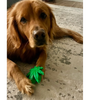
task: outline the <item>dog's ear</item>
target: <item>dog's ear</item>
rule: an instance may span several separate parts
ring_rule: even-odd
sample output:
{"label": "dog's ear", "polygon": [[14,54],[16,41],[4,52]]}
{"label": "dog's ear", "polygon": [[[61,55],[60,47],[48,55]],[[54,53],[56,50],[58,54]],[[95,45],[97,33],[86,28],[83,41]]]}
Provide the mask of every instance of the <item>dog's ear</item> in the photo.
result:
{"label": "dog's ear", "polygon": [[50,21],[51,25],[50,23],[51,27],[50,25],[50,31],[49,36],[52,41],[57,35],[61,34],[60,31],[61,33],[61,28],[57,25],[55,17],[53,13],[52,12],[51,10],[50,13]]}
{"label": "dog's ear", "polygon": [[19,34],[17,24],[15,18],[15,11],[13,9],[15,9],[14,6],[11,11],[10,13],[9,11],[9,16],[7,16],[7,25],[8,29],[7,30],[8,34],[10,37],[15,48],[19,48],[21,45],[21,41],[19,37]]}
{"label": "dog's ear", "polygon": [[52,12],[50,8],[50,27],[49,36],[52,41],[54,36],[54,31],[56,24],[56,20],[53,13]]}

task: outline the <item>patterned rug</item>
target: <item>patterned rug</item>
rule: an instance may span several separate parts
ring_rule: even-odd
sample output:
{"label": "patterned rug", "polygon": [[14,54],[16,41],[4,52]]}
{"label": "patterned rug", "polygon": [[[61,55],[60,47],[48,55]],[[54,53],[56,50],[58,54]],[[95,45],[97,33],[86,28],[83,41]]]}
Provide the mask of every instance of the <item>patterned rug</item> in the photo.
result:
{"label": "patterned rug", "polygon": [[[21,94],[17,87],[12,79],[7,79],[7,100],[83,100],[83,45],[81,44],[76,43],[76,42],[69,38],[65,38],[58,40],[54,40],[53,44],[49,47],[47,60],[46,63],[46,68],[45,77],[43,81],[39,84],[36,84],[36,87],[34,88],[35,92],[33,96],[30,97],[24,94]],[[67,28],[71,29],[82,34],[83,30],[83,9],[77,8],[68,7],[60,6],[53,5],[49,4],[53,10],[55,16],[57,21],[57,23],[60,27]],[[31,64],[23,63],[19,61],[16,61],[16,62],[19,66],[24,74],[26,75],[29,71],[29,69],[33,67],[35,63]]]}

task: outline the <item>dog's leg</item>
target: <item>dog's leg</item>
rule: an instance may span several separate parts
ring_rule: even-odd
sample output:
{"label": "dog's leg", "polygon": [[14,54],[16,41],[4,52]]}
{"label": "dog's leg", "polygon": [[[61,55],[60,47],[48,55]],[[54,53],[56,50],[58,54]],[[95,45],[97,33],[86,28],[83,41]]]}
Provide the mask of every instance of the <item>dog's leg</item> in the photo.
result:
{"label": "dog's leg", "polygon": [[32,95],[34,93],[33,86],[34,86],[28,78],[23,74],[22,73],[21,71],[16,64],[12,61],[8,59],[7,60],[7,69],[8,77],[12,77],[15,81],[16,84],[18,88],[22,93],[26,93],[28,95]]}
{"label": "dog's leg", "polygon": [[[43,67],[43,70],[45,76],[45,65],[45,64],[47,56],[46,51],[44,50],[42,50],[38,59],[36,63],[37,68],[38,66]],[[43,78],[44,76],[42,76],[42,80]]]}
{"label": "dog's leg", "polygon": [[83,44],[83,36],[78,33],[71,30],[67,29],[60,28],[60,27],[56,25],[54,29],[54,33],[52,34],[54,34],[54,38],[60,38],[66,36],[70,37],[76,41],[77,42],[81,44]]}

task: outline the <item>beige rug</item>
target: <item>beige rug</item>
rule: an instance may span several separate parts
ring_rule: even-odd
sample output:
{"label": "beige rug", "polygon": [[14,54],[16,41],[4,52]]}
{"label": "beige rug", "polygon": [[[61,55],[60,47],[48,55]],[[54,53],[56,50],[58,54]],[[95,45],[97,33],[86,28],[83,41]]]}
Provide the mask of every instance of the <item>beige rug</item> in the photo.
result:
{"label": "beige rug", "polygon": [[[46,63],[46,70],[45,79],[40,84],[36,84],[36,87],[34,88],[35,92],[33,96],[29,97],[27,95],[21,94],[19,90],[17,88],[14,81],[10,79],[7,79],[7,100],[83,100],[83,45],[81,44],[76,43],[76,42],[69,38],[62,38],[64,39],[56,40],[54,41],[52,46],[50,46]],[[83,10],[79,8],[75,8],[67,7],[60,6],[50,5],[52,8],[57,21],[58,25],[64,28],[68,28],[80,33],[81,34],[82,34],[83,24]],[[34,66],[34,62],[33,64],[28,64],[17,61],[16,61],[19,66],[25,75],[28,73],[29,69],[33,67]]]}

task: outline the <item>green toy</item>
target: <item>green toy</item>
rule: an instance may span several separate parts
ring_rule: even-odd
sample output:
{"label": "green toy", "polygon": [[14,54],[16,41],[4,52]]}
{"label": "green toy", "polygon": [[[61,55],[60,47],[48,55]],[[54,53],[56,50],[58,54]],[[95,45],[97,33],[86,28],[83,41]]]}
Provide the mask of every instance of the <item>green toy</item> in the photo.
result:
{"label": "green toy", "polygon": [[38,83],[40,83],[42,76],[40,75],[44,75],[44,72],[42,71],[43,67],[37,66],[39,67],[35,66],[34,68],[30,69],[30,72],[25,76],[28,78],[32,81],[33,84]]}

